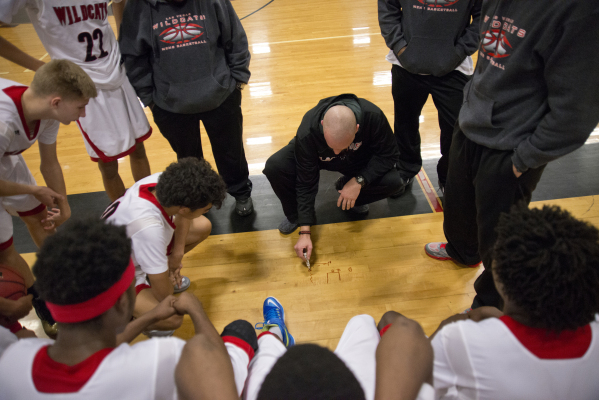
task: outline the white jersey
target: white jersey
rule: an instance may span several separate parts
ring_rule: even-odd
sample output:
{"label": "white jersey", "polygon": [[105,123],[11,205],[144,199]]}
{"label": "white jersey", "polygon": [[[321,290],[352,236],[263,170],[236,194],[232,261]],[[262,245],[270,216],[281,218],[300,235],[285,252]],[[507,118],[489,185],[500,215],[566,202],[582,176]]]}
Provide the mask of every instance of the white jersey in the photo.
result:
{"label": "white jersey", "polygon": [[567,399],[571,400],[599,398],[599,382],[597,368],[599,364],[599,322],[595,321],[575,332],[564,332],[557,338],[548,337],[546,331],[525,327],[507,316],[501,319],[491,318],[477,323],[470,320],[455,322],[444,327],[432,340],[435,355],[434,370],[434,385],[438,399],[519,399],[534,400]]}
{"label": "white jersey", "polygon": [[19,154],[31,147],[37,140],[45,144],[55,144],[59,126],[59,122],[54,120],[42,120],[37,123],[32,132],[25,121],[21,100],[22,95],[27,87],[15,82],[4,79],[0,79],[0,157]]}
{"label": "white jersey", "polygon": [[17,336],[14,334],[8,329],[2,326],[0,326],[0,357],[2,357],[2,355],[9,346],[17,342],[18,340]]}
{"label": "white jersey", "polygon": [[[125,78],[125,72],[119,65],[121,56],[117,41],[107,18],[109,0],[1,0],[0,5],[0,21],[8,23],[21,8],[25,7],[31,21],[44,47],[52,59],[67,59],[82,67],[99,89],[114,89],[120,86]],[[112,0],[117,3],[121,0]]]}
{"label": "white jersey", "polygon": [[113,224],[127,227],[127,233],[132,242],[132,258],[136,268],[136,281],[138,285],[145,280],[146,274],[155,274],[162,273],[168,270],[168,261],[167,254],[169,245],[172,241],[175,227],[172,217],[168,216],[153,194],[152,194],[161,173],[156,173],[136,182],[124,195],[109,206],[102,217]]}
{"label": "white jersey", "polygon": [[[177,395],[174,377],[174,372],[186,341],[176,338],[163,338],[143,341],[133,345],[123,344],[114,349],[103,350],[72,368],[51,360],[47,355],[47,346],[53,343],[50,339],[30,339],[22,340],[8,348],[0,361],[0,400],[9,399],[155,399],[176,399]],[[38,391],[43,387],[46,392]],[[80,388],[73,392],[73,387]],[[65,381],[71,385],[66,387]]]}

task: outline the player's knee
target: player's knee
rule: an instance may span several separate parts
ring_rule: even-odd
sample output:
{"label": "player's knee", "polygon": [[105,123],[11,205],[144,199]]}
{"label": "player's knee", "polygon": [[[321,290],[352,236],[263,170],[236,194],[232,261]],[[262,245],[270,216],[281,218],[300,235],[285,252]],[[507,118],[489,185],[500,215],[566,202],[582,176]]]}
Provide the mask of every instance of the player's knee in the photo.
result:
{"label": "player's knee", "polygon": [[210,235],[212,229],[212,225],[211,221],[204,217],[205,218],[200,218],[198,222],[199,228],[199,230],[201,234],[204,238]]}
{"label": "player's knee", "polygon": [[381,318],[377,327],[379,331],[386,326],[394,322],[398,317],[402,317],[403,316],[399,313],[395,311],[387,311]]}
{"label": "player's knee", "polygon": [[102,175],[105,179],[112,179],[118,176],[118,163],[115,159],[114,161],[106,162],[98,161],[98,166],[100,171]]}
{"label": "player's knee", "polygon": [[147,158],[145,147],[143,143],[137,143],[135,149],[130,155],[131,158],[136,159],[143,159]]}

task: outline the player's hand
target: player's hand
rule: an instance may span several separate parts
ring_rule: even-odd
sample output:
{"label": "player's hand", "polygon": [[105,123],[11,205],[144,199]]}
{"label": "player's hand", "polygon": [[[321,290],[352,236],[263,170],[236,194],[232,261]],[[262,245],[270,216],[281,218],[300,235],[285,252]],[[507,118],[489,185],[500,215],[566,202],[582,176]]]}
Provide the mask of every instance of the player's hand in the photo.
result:
{"label": "player's hand", "polygon": [[177,313],[181,315],[188,314],[196,310],[200,310],[203,308],[202,304],[199,299],[192,294],[187,292],[183,292],[179,297],[177,297],[173,305]]}
{"label": "player's hand", "polygon": [[53,208],[47,211],[47,217],[41,221],[42,225],[45,230],[52,230],[56,228],[62,224],[68,219],[60,209],[56,208]]}
{"label": "player's hand", "polygon": [[522,175],[522,172],[518,171],[518,170],[514,164],[512,165],[513,169],[513,172],[517,179],[518,178]]}
{"label": "player's hand", "polygon": [[173,285],[174,286],[178,289],[179,289],[182,283],[182,279],[183,279],[180,272],[182,267],[181,263],[178,269],[174,270],[169,269],[169,277]]}
{"label": "player's hand", "polygon": [[177,312],[173,305],[177,299],[174,295],[169,295],[158,304],[152,311],[156,319],[159,321],[167,319],[176,314]]}
{"label": "player's hand", "polygon": [[58,201],[64,199],[64,196],[57,193],[51,189],[47,187],[43,186],[37,186],[34,191],[33,196],[39,201],[47,207],[54,207],[58,205]]}
{"label": "player's hand", "polygon": [[503,312],[495,307],[488,306],[484,306],[472,310],[467,313],[468,318],[476,322],[482,321],[482,320],[490,318],[499,318],[503,316]]}
{"label": "player's hand", "polygon": [[11,307],[5,313],[5,317],[7,317],[10,321],[15,322],[20,319],[28,315],[32,308],[32,300],[33,296],[31,294],[22,297],[16,300],[9,300],[11,303]]}
{"label": "player's hand", "polygon": [[296,254],[299,258],[305,262],[306,261],[303,252],[305,248],[307,252],[307,258],[310,259],[312,254],[313,246],[310,235],[300,235],[299,239],[294,247]]}
{"label": "player's hand", "polygon": [[348,210],[354,206],[355,202],[358,197],[362,187],[356,180],[355,178],[351,178],[344,186],[343,189],[338,191],[340,194],[337,204],[338,207],[342,207],[343,210]]}

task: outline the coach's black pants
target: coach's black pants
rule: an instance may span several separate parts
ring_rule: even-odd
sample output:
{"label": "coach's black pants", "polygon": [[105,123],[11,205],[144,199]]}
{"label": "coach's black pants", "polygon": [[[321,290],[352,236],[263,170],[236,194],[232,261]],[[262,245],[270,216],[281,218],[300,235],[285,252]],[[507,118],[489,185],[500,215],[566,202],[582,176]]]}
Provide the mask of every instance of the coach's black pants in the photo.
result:
{"label": "coach's black pants", "polygon": [[[291,221],[296,221],[298,216],[298,212],[296,188],[296,178],[297,174],[296,169],[295,148],[294,141],[293,141],[271,156],[267,161],[263,172],[268,179],[275,193],[281,202],[285,216]],[[368,184],[362,188],[354,206],[368,204],[386,198],[400,189],[404,183],[401,178],[399,172],[394,168],[382,177]],[[365,165],[357,165],[344,170],[339,170],[348,180],[358,175]]]}
{"label": "coach's black pants", "polygon": [[500,214],[509,211],[511,206],[521,201],[530,203],[532,194],[543,173],[545,166],[528,170],[517,179],[513,172],[512,151],[495,150],[476,144],[467,138],[456,123],[449,159],[449,173],[445,189],[444,206],[444,230],[448,243],[446,248],[449,255],[458,262],[469,265],[476,264],[482,260],[485,270],[476,281],[474,285],[477,294],[472,307],[489,306],[502,307],[502,301],[495,287],[491,272],[493,247],[497,236],[495,230]]}
{"label": "coach's black pants", "polygon": [[458,71],[453,71],[442,77],[413,74],[398,66],[392,65],[392,94],[394,101],[395,120],[394,125],[394,132],[400,152],[399,170],[403,178],[412,178],[419,172],[422,166],[421,147],[421,139],[419,131],[419,117],[430,93],[438,112],[438,119],[441,132],[440,137],[440,149],[442,156],[438,162],[437,172],[440,183],[445,185],[447,175],[449,151],[452,139],[453,129],[463,102],[463,90],[470,77]]}
{"label": "coach's black pants", "polygon": [[205,112],[192,114],[181,114],[169,112],[154,105],[152,110],[155,122],[163,136],[168,140],[178,159],[189,157],[203,158],[203,151],[202,147],[199,122],[202,121],[210,141],[217,169],[227,186],[227,192],[236,198],[244,199],[250,196],[252,185],[249,179],[249,171],[243,145],[243,118],[241,108],[241,91],[236,89],[220,106],[213,110]]}

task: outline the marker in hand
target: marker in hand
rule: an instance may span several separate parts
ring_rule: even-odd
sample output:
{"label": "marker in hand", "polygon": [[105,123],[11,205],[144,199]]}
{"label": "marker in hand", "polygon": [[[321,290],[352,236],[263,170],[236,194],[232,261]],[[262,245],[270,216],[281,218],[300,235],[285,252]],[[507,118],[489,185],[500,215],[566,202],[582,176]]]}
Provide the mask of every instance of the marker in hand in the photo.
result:
{"label": "marker in hand", "polygon": [[310,262],[307,256],[307,248],[304,248],[303,250],[303,254],[306,261],[306,265],[309,270],[310,271],[311,271],[311,267]]}

